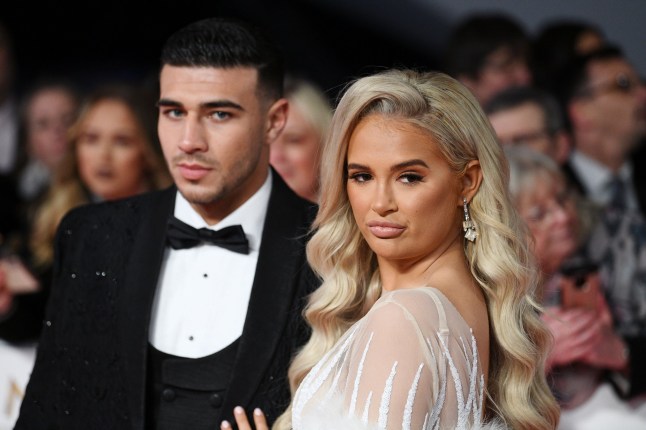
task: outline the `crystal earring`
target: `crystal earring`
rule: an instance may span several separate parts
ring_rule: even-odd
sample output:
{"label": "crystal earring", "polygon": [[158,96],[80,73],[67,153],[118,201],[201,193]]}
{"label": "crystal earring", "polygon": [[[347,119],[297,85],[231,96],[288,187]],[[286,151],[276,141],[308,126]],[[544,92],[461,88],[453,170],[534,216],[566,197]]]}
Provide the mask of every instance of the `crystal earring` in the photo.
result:
{"label": "crystal earring", "polygon": [[463,204],[464,214],[463,229],[465,233],[464,237],[469,241],[474,242],[478,235],[475,224],[470,218],[467,201],[466,197],[463,197]]}

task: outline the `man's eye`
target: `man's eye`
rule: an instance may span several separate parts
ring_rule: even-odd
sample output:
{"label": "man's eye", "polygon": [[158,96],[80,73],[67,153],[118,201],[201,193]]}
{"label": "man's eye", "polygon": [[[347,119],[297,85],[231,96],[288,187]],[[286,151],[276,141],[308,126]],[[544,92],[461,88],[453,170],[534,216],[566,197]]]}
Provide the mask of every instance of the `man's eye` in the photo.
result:
{"label": "man's eye", "polygon": [[211,113],[211,116],[213,119],[221,121],[230,118],[231,114],[228,112],[219,111],[215,111]]}
{"label": "man's eye", "polygon": [[174,119],[175,119],[179,118],[183,116],[183,112],[179,109],[170,109],[163,111],[163,114],[168,117]]}

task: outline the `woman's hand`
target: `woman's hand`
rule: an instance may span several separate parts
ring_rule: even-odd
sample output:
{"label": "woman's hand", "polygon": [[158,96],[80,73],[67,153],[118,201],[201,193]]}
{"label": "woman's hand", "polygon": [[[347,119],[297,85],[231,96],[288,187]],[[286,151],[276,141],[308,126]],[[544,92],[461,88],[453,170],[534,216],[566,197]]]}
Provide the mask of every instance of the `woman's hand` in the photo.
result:
{"label": "woman's hand", "polygon": [[[245,412],[243,408],[239,406],[234,408],[234,416],[239,430],[251,430],[252,428],[249,422]],[[254,423],[256,430],[269,430],[269,428],[263,413],[259,408],[255,408],[253,413],[253,417]],[[232,429],[231,424],[227,421],[223,421],[221,424],[221,430],[228,430]]]}
{"label": "woman's hand", "polygon": [[579,361],[584,361],[584,357],[589,356],[595,349],[605,327],[595,310],[581,309],[564,309],[560,307],[547,307],[542,317],[553,336],[553,344],[547,362],[547,371],[556,366],[560,366]]}

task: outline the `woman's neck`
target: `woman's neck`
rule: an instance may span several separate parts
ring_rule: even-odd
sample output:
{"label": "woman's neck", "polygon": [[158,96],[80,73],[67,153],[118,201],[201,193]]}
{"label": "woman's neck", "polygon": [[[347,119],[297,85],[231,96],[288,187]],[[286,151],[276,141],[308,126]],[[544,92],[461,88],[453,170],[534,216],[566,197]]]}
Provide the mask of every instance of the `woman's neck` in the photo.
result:
{"label": "woman's neck", "polygon": [[400,260],[390,260],[378,257],[379,270],[382,283],[382,287],[384,291],[389,291],[406,288],[415,288],[427,285],[434,286],[434,281],[438,278],[443,278],[444,274],[454,272],[455,270],[468,271],[468,267],[464,253],[461,235],[459,235],[445,247],[437,252],[416,259]]}

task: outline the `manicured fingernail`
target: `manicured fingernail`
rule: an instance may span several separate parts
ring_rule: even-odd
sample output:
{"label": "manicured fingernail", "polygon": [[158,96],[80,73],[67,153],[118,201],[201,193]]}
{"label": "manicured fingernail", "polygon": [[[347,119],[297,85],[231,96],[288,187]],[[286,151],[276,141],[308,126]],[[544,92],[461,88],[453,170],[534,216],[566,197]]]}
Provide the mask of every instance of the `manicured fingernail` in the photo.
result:
{"label": "manicured fingernail", "polygon": [[239,415],[244,413],[244,409],[240,406],[238,406],[234,408],[234,413]]}
{"label": "manicured fingernail", "polygon": [[256,408],[255,410],[254,408],[254,415],[258,416],[262,416],[263,414],[263,413],[260,408]]}
{"label": "manicured fingernail", "polygon": [[222,429],[226,429],[231,428],[231,426],[229,422],[225,420],[223,422],[222,420],[221,427]]}

